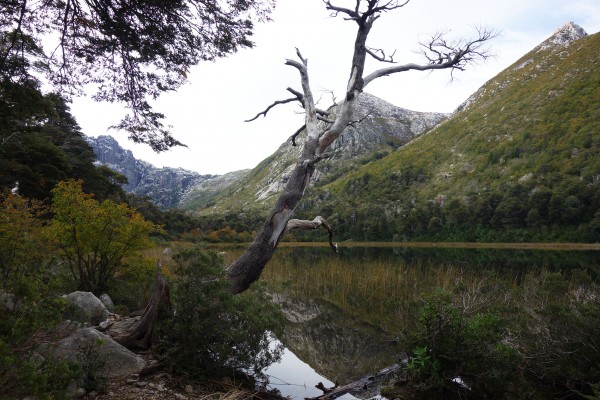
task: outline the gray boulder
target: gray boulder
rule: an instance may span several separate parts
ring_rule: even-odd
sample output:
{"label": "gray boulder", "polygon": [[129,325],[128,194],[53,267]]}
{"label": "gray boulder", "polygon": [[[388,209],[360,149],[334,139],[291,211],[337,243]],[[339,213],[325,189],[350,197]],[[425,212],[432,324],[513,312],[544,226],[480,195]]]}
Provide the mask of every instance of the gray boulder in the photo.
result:
{"label": "gray boulder", "polygon": [[71,319],[83,322],[89,322],[90,324],[95,326],[108,319],[109,312],[105,306],[93,293],[89,292],[76,291],[65,296],[66,298],[77,307],[78,311],[75,316],[70,316]]}
{"label": "gray boulder", "polygon": [[114,308],[114,304],[112,300],[109,295],[105,293],[100,296],[99,299],[109,311],[112,311]]}
{"label": "gray boulder", "polygon": [[96,372],[101,376],[108,379],[119,379],[127,377],[133,374],[138,374],[146,365],[145,360],[116,342],[110,337],[92,328],[83,328],[75,331],[48,348],[49,355],[54,358],[60,360],[66,360],[80,362],[84,368],[90,368]]}

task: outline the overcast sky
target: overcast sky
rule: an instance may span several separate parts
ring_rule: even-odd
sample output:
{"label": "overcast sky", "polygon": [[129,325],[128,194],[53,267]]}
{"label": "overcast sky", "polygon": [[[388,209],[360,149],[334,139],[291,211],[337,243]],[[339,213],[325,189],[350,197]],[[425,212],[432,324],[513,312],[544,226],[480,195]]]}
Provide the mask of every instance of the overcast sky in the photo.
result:
{"label": "overcast sky", "polygon": [[[356,24],[339,18],[331,18],[320,0],[279,0],[271,23],[256,25],[253,49],[244,50],[212,63],[203,63],[192,69],[188,83],[177,92],[164,95],[155,103],[156,110],[164,113],[177,139],[189,146],[158,154],[152,152],[147,146],[134,144],[126,139],[126,134],[106,130],[118,122],[125,112],[122,105],[97,103],[85,98],[74,99],[71,109],[84,133],[91,136],[110,134],[124,147],[132,150],[135,156],[158,166],[180,167],[204,174],[219,174],[253,167],[274,152],[303,122],[299,106],[291,103],[273,108],[266,117],[250,123],[243,123],[276,100],[289,97],[287,86],[300,90],[298,71],[284,64],[286,58],[295,58],[295,46],[307,57],[312,90],[324,109],[331,104],[331,91],[341,100],[348,77]],[[476,25],[495,29],[501,35],[490,43],[494,58],[456,74],[452,83],[448,71],[402,73],[374,81],[365,90],[399,107],[420,111],[451,112],[482,85],[552,34],[557,28],[572,20],[591,34],[600,31],[600,6],[596,0],[413,0],[407,6],[385,15],[376,21],[367,44],[371,47],[385,49],[388,54],[396,51],[396,60],[401,63],[419,62],[418,43],[437,31],[444,30],[456,37],[474,37]],[[338,0],[335,4],[351,7],[355,0]],[[368,62],[366,73],[378,67],[374,62]]]}

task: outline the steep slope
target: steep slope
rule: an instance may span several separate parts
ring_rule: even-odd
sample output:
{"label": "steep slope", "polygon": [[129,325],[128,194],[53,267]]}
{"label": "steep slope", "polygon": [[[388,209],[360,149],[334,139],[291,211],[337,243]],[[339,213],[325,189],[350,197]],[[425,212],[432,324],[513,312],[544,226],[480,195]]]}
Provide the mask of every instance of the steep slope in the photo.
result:
{"label": "steep slope", "polygon": [[[148,196],[154,204],[163,209],[178,207],[195,188],[204,186],[208,187],[217,186],[226,178],[214,175],[203,175],[180,168],[158,168],[144,161],[136,159],[130,150],[123,149],[113,137],[104,135],[96,138],[88,137],[86,139],[93,149],[99,162],[120,173],[128,179],[128,183],[122,186],[124,190],[142,196]],[[240,176],[244,172],[238,172],[233,175]],[[205,196],[210,197],[210,190]]]}
{"label": "steep slope", "polygon": [[572,240],[597,241],[600,233],[600,54],[600,34],[586,36],[584,30],[570,22],[552,36],[483,86],[446,122],[384,158],[365,165],[329,184],[318,187],[311,193],[305,209],[307,216],[319,210],[328,215],[343,238],[359,240],[424,239],[457,240]]}
{"label": "steep slope", "polygon": [[[332,146],[332,155],[329,159],[318,164],[311,184],[330,182],[368,161],[379,158],[404,145],[446,119],[448,115],[440,113],[427,113],[411,111],[394,106],[374,96],[364,93],[359,97],[358,122],[353,126],[348,127]],[[285,185],[289,175],[299,158],[302,147],[303,133],[297,138],[298,146],[292,146],[291,141],[287,141],[271,156],[262,162],[246,175],[222,185],[222,189],[207,197],[203,188],[199,187],[186,198],[183,206],[192,209],[198,209],[200,214],[217,213],[224,214],[243,210],[248,211],[264,212],[269,208]]]}

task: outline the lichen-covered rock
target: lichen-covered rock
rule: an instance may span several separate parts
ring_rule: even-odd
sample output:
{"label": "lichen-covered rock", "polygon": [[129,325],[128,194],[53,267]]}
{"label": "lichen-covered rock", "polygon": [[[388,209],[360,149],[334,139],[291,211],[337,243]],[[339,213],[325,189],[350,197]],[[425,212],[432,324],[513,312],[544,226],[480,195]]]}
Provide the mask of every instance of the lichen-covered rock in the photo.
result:
{"label": "lichen-covered rock", "polygon": [[74,313],[76,314],[68,317],[71,319],[82,322],[88,322],[92,325],[95,326],[108,319],[109,312],[105,306],[93,293],[89,292],[76,291],[66,295],[66,298],[77,307],[78,312]]}

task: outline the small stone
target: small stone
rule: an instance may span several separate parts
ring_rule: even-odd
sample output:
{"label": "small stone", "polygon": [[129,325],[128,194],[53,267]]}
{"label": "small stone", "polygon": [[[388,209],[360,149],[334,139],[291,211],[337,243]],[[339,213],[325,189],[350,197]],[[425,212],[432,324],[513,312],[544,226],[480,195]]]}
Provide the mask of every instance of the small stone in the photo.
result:
{"label": "small stone", "polygon": [[102,322],[101,322],[98,327],[100,331],[104,332],[105,331],[109,328],[114,324],[114,322],[107,320]]}
{"label": "small stone", "polygon": [[81,397],[85,395],[86,394],[86,390],[83,388],[77,388],[73,393],[74,397]]}
{"label": "small stone", "polygon": [[160,383],[157,387],[157,390],[162,392],[168,390],[161,384]]}
{"label": "small stone", "polygon": [[155,384],[151,382],[151,383],[148,384],[148,387],[151,388],[155,388],[156,386],[156,384]]}
{"label": "small stone", "polygon": [[89,392],[88,395],[89,397],[93,397],[97,396],[97,392],[93,391]]}
{"label": "small stone", "polygon": [[193,387],[190,385],[186,385],[185,390],[186,393],[191,394],[193,393]]}
{"label": "small stone", "polygon": [[114,397],[115,395],[115,393],[111,391],[109,391],[108,394],[110,397]]}
{"label": "small stone", "polygon": [[135,379],[129,379],[125,382],[127,383],[130,384],[134,384],[138,381]]}
{"label": "small stone", "polygon": [[148,382],[140,381],[135,383],[137,384],[136,385],[141,388],[147,386],[148,384]]}
{"label": "small stone", "polygon": [[183,395],[178,393],[174,393],[174,396],[179,399],[183,400],[187,400],[187,397]]}

